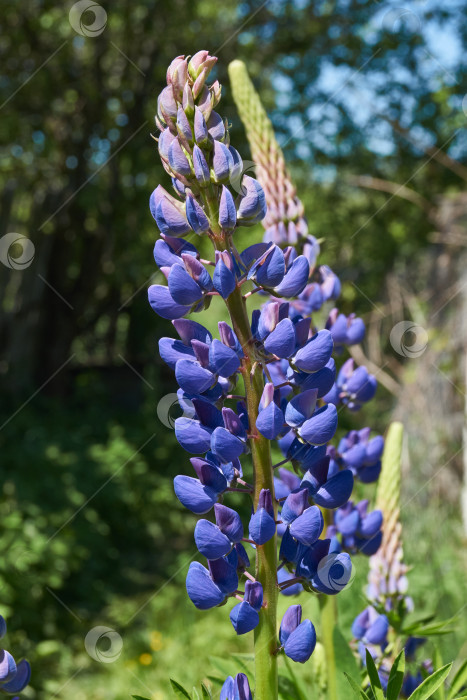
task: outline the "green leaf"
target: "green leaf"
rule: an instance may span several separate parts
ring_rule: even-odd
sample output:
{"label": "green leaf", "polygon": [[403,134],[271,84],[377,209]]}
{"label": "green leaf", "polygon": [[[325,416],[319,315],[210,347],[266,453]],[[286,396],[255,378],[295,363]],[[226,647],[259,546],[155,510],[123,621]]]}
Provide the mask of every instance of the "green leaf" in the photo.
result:
{"label": "green leaf", "polygon": [[371,688],[374,694],[376,700],[384,700],[384,696],[381,684],[377,670],[373,658],[367,648],[366,651],[366,664],[369,677],[370,678]]}
{"label": "green leaf", "polygon": [[[432,660],[433,666],[434,669],[438,669],[442,667],[443,663],[439,647],[435,644],[434,648]],[[441,684],[435,692],[433,696],[434,700],[446,700],[446,696],[444,684]]]}
{"label": "green leaf", "polygon": [[359,673],[359,669],[355,658],[347,641],[338,627],[336,625],[333,630],[333,643],[336,666],[338,672],[336,675],[336,682],[337,696],[340,698],[345,698],[348,691],[348,684],[343,672],[345,672],[351,677],[358,677]]}
{"label": "green leaf", "polygon": [[452,667],[452,663],[450,663],[436,671],[426,679],[422,683],[410,696],[409,700],[426,700],[432,696],[436,690],[444,681],[447,677]]}
{"label": "green leaf", "polygon": [[[253,671],[254,655],[250,654],[232,654],[231,656],[235,661],[238,666],[240,671],[246,674],[249,678],[253,675]],[[250,665],[247,665],[249,661]]]}
{"label": "green leaf", "polygon": [[294,664],[291,664],[287,658],[288,657],[284,657],[285,663],[290,679],[294,685],[295,693],[295,700],[308,700],[309,696],[310,689],[306,687],[301,678],[294,673]]}
{"label": "green leaf", "polygon": [[131,697],[135,700],[149,700],[149,698],[146,698],[142,696],[138,695],[132,695]]}
{"label": "green leaf", "polygon": [[295,685],[292,680],[284,676],[279,675],[278,679],[279,695],[280,700],[296,700],[296,692]]}
{"label": "green leaf", "polygon": [[203,699],[210,700],[212,700],[212,695],[210,689],[206,687],[206,686],[203,682],[201,685],[202,695]]}
{"label": "green leaf", "polygon": [[462,690],[467,683],[467,658],[460,666],[454,676],[448,695],[448,700],[452,700],[457,693]]}
{"label": "green leaf", "polygon": [[183,698],[188,698],[188,700],[191,700],[191,697],[184,687],[182,686],[177,682],[170,678],[170,682],[175,695],[178,697]]}
{"label": "green leaf", "polygon": [[390,672],[387,689],[387,700],[398,700],[399,695],[403,682],[405,667],[405,653],[403,648],[395,660]]}
{"label": "green leaf", "polygon": [[192,694],[192,700],[201,700],[197,689],[196,687],[193,687]]}
{"label": "green leaf", "polygon": [[344,674],[355,693],[358,698],[365,700],[369,700],[368,696],[358,683],[350,676],[344,671]]}

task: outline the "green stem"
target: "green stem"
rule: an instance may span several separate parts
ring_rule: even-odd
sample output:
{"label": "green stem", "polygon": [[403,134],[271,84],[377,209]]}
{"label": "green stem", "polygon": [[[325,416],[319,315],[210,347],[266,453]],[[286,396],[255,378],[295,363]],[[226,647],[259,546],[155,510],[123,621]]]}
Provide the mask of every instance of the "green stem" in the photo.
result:
{"label": "green stem", "polygon": [[[244,354],[241,371],[244,379],[246,401],[250,423],[250,444],[254,474],[254,486],[253,501],[256,509],[261,489],[269,489],[273,498],[276,518],[277,510],[274,498],[274,487],[270,443],[256,430],[256,420],[259,404],[264,387],[263,375],[261,366],[255,363],[255,354],[246,304],[238,285],[226,301],[234,330],[242,346]],[[278,694],[277,659],[277,600],[278,596],[277,575],[277,539],[275,535],[270,541],[256,548],[256,580],[262,584],[265,604],[259,615],[260,622],[254,632],[255,656],[255,700],[277,700]],[[215,198],[207,193],[206,204],[210,219],[213,242],[217,250],[229,250],[229,237],[217,225],[218,211]]]}
{"label": "green stem", "polygon": [[[327,696],[328,700],[338,700],[337,691],[336,675],[337,673],[333,634],[334,629],[337,624],[337,602],[335,596],[321,594],[319,597],[321,629],[321,640],[324,648],[326,661],[327,691]],[[332,522],[332,511],[327,509],[322,509],[325,525],[325,531]]]}

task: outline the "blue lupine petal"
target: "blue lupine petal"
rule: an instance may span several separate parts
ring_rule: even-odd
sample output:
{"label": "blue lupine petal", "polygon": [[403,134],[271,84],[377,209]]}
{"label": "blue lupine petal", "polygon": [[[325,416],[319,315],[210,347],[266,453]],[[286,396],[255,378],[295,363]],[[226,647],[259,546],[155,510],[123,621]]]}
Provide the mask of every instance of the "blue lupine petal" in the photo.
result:
{"label": "blue lupine petal", "polygon": [[[174,264],[181,264],[180,256],[181,252],[186,252],[193,255],[196,255],[196,248],[185,241],[182,241],[182,246],[179,251],[176,252],[169,243],[161,238],[159,238],[155,244],[153,253],[156,264],[160,267],[170,267]],[[171,239],[179,242],[180,242],[180,239]]]}
{"label": "blue lupine petal", "polygon": [[281,283],[274,288],[274,293],[279,296],[288,297],[294,297],[299,295],[304,289],[307,283],[310,272],[310,267],[308,261],[305,256],[301,255],[295,259],[290,267],[287,271]]}
{"label": "blue lupine petal", "polygon": [[369,625],[369,610],[370,609],[366,608],[355,618],[352,624],[351,630],[353,635],[356,639],[362,639]]}
{"label": "blue lupine petal", "polygon": [[253,698],[249,685],[247,677],[244,673],[238,673],[235,678],[236,692],[239,694],[235,696],[233,700],[253,700]]}
{"label": "blue lupine petal", "polygon": [[236,352],[222,343],[222,342],[214,338],[209,350],[209,361],[212,371],[224,377],[229,377],[237,371],[240,366],[240,362]]}
{"label": "blue lupine petal", "polygon": [[1,614],[0,616],[0,638],[4,637],[6,635],[7,629],[7,624],[5,619]]}
{"label": "blue lupine petal", "polygon": [[271,248],[256,261],[250,270],[248,275],[248,279],[254,279],[259,286],[270,288],[277,286],[283,279],[285,272],[285,262],[282,250],[277,246],[271,246]]}
{"label": "blue lupine petal", "polygon": [[290,358],[295,349],[296,338],[294,325],[290,319],[284,319],[279,322],[273,331],[269,335],[264,342],[264,346],[266,350],[280,358]]}
{"label": "blue lupine petal", "polygon": [[223,184],[222,188],[222,192],[219,205],[219,223],[222,228],[229,230],[234,229],[236,224],[236,219],[237,217],[235,203],[231,193]]}
{"label": "blue lupine petal", "polygon": [[262,256],[271,245],[265,242],[261,242],[252,245],[246,248],[241,252],[240,256],[246,267],[250,266],[252,262]]}
{"label": "blue lupine petal", "polygon": [[213,111],[210,116],[207,122],[208,131],[212,138],[217,140],[222,141],[225,135],[225,129],[224,122],[221,116],[217,113]]}
{"label": "blue lupine petal", "polygon": [[218,427],[213,432],[211,440],[211,451],[223,462],[230,462],[241,455],[245,450],[244,442],[224,428]]}
{"label": "blue lupine petal", "polygon": [[16,663],[12,655],[8,651],[0,649],[0,684],[7,682],[13,679],[17,672],[17,668]]}
{"label": "blue lupine petal", "polygon": [[199,235],[207,231],[210,225],[208,220],[200,204],[195,200],[193,196],[188,195],[186,198],[186,216],[193,231]]}
{"label": "blue lupine petal", "polygon": [[198,182],[202,187],[208,185],[210,182],[210,172],[208,164],[204,155],[200,148],[195,143],[193,150],[193,163],[195,176]]}
{"label": "blue lupine petal", "polygon": [[388,618],[384,615],[379,615],[375,621],[370,626],[366,631],[364,638],[365,642],[372,644],[383,645],[386,641],[387,634],[389,629],[389,623]]}
{"label": "blue lupine petal", "polygon": [[177,362],[175,368],[175,375],[178,383],[183,390],[189,394],[197,394],[202,393],[208,389],[213,385],[215,378],[212,372],[202,367],[196,362],[182,359]]}
{"label": "blue lupine petal", "polygon": [[220,604],[224,599],[224,594],[216,584],[212,580],[208,570],[198,562],[191,562],[189,568],[186,580],[186,588],[189,598],[198,609],[203,610],[212,608]]}
{"label": "blue lupine petal", "polygon": [[185,507],[198,515],[207,513],[217,501],[218,493],[209,486],[202,484],[199,480],[192,477],[181,475],[177,475],[174,479],[174,488],[176,496]]}
{"label": "blue lupine petal", "polygon": [[253,582],[248,579],[245,583],[245,593],[244,600],[250,604],[255,610],[259,612],[262,606],[263,600],[263,588],[261,582]]}
{"label": "blue lupine petal", "polygon": [[235,288],[236,284],[235,276],[225,263],[221,257],[216,264],[213,276],[213,285],[216,290],[224,299],[228,298]]}
{"label": "blue lupine petal", "polygon": [[293,605],[288,608],[283,616],[280,627],[279,638],[281,645],[284,645],[292,632],[298,627],[301,622],[302,612],[302,607],[298,603],[297,605]]}
{"label": "blue lupine petal", "polygon": [[201,324],[190,319],[179,319],[172,322],[181,339],[186,345],[190,345],[191,340],[195,339],[208,344],[212,341],[212,334],[203,326]]}
{"label": "blue lupine petal", "polygon": [[182,341],[167,337],[159,338],[159,353],[161,357],[171,369],[175,369],[175,365],[178,360],[189,357],[194,359],[194,354],[191,348],[182,343]]}
{"label": "blue lupine petal", "polygon": [[213,523],[204,519],[200,519],[196,525],[194,535],[196,545],[200,553],[208,559],[213,560],[217,559],[229,553],[232,548],[232,545],[228,537]]}
{"label": "blue lupine petal", "polygon": [[173,299],[167,287],[160,285],[151,285],[148,290],[148,300],[153,310],[160,316],[165,319],[172,320],[180,318],[190,311],[190,306],[177,304]]}
{"label": "blue lupine petal", "polygon": [[332,477],[322,486],[318,490],[313,496],[313,499],[317,505],[325,508],[332,509],[339,507],[346,503],[352,493],[354,480],[352,472],[346,469],[338,473]]}
{"label": "blue lupine petal", "polygon": [[351,536],[355,535],[359,525],[360,521],[360,516],[357,510],[355,508],[347,515],[338,519],[337,516],[338,510],[336,516],[336,523],[338,530],[342,535],[347,536]]}
{"label": "blue lupine petal", "polygon": [[303,513],[308,504],[309,495],[307,489],[302,489],[300,490],[289,494],[282,507],[281,516],[282,521],[286,523],[291,523]]}
{"label": "blue lupine petal", "polygon": [[[293,596],[297,595],[303,591],[303,587],[300,583],[296,583],[289,586],[282,590],[281,589],[281,594],[285,596]],[[296,577],[294,575],[289,573],[284,566],[277,571],[277,577],[279,584],[284,583]]]}
{"label": "blue lupine petal", "polygon": [[279,558],[288,562],[292,563],[296,562],[299,546],[298,542],[294,539],[290,533],[289,528],[287,528],[282,536],[280,548]]}
{"label": "blue lupine petal", "polygon": [[210,487],[215,493],[222,493],[227,487],[227,480],[223,473],[217,465],[205,459],[195,457],[190,459],[190,461],[199,479],[202,484]]}
{"label": "blue lupine petal", "polygon": [[29,683],[31,676],[31,668],[29,662],[23,659],[18,664],[16,674],[12,680],[1,685],[1,690],[8,693],[17,693],[22,691]]}
{"label": "blue lupine petal", "polygon": [[204,426],[213,429],[223,425],[223,421],[222,414],[216,406],[209,400],[198,396],[193,396],[192,402],[196,412],[197,417]]}
{"label": "blue lupine petal", "polygon": [[168,279],[168,285],[170,293],[176,303],[187,306],[191,306],[202,298],[202,290],[198,283],[191,277],[182,265],[176,264],[171,267]]}
{"label": "blue lupine petal", "polygon": [[238,587],[238,578],[236,568],[231,565],[227,559],[223,557],[212,561],[208,561],[208,564],[211,576],[216,585],[227,595],[234,593]]}
{"label": "blue lupine petal", "polygon": [[338,419],[336,407],[332,404],[327,404],[316,411],[314,415],[301,426],[298,432],[301,437],[307,442],[314,445],[322,445],[330,441],[336,432]]}
{"label": "blue lupine petal", "polygon": [[[242,225],[252,225],[262,220],[266,214],[267,208],[265,196],[263,188],[257,180],[245,174],[242,180],[242,195],[240,198],[238,209],[238,219],[242,221]],[[277,285],[282,280],[278,280],[273,286]]]}
{"label": "blue lupine petal", "polygon": [[187,158],[181,146],[178,137],[172,141],[169,147],[168,154],[168,159],[171,167],[174,173],[186,176],[191,176],[191,169]]}
{"label": "blue lupine petal", "polygon": [[214,143],[212,167],[215,176],[216,182],[220,183],[228,180],[230,173],[230,169],[233,163],[232,157],[228,149],[224,144],[215,139]]}
{"label": "blue lupine petal", "polygon": [[261,545],[270,540],[274,536],[276,529],[275,519],[263,508],[258,508],[256,512],[251,517],[249,524],[249,531],[251,539],[258,545]]}
{"label": "blue lupine petal", "polygon": [[302,371],[307,372],[315,372],[323,368],[327,363],[331,357],[333,346],[332,334],[327,330],[321,330],[310,339],[304,347],[299,350],[293,358],[293,362],[296,367]]}
{"label": "blue lupine petal", "polygon": [[249,632],[256,628],[259,623],[259,613],[248,603],[244,601],[234,606],[230,613],[230,619],[235,630],[238,636]]}
{"label": "blue lupine petal", "polygon": [[175,420],[175,432],[176,438],[180,445],[187,451],[194,454],[200,454],[209,451],[211,443],[212,429],[202,425],[197,421],[189,418],[181,417]]}
{"label": "blue lupine petal", "polygon": [[308,390],[314,388],[318,389],[318,398],[323,398],[332,388],[334,384],[336,376],[336,368],[334,359],[330,357],[330,359],[323,368],[315,372],[307,374],[301,385],[302,390]]}
{"label": "blue lupine petal", "polygon": [[311,506],[292,522],[290,526],[290,532],[293,537],[301,543],[308,546],[314,544],[321,534],[324,526],[323,516],[320,509],[316,506]]}
{"label": "blue lupine petal", "polygon": [[357,534],[365,538],[373,537],[381,528],[383,521],[383,516],[381,510],[375,510],[370,513],[364,518],[363,517],[359,530]]}
{"label": "blue lupine petal", "polygon": [[315,409],[318,393],[316,389],[310,389],[306,391],[303,391],[288,402],[285,413],[285,419],[288,425],[292,427],[298,427],[311,417]]}
{"label": "blue lupine petal", "polygon": [[371,556],[376,553],[381,545],[382,541],[383,535],[382,531],[379,531],[369,539],[365,539],[357,537],[355,539],[355,543],[357,547],[360,552],[367,556]]}
{"label": "blue lupine petal", "polygon": [[234,695],[235,689],[235,685],[234,680],[232,676],[228,676],[223,685],[220,694],[219,700],[235,700]]}
{"label": "blue lupine petal", "polygon": [[267,407],[260,412],[256,420],[256,427],[261,434],[269,440],[275,439],[283,429],[284,425],[284,416],[282,411],[273,400]]}
{"label": "blue lupine petal", "polygon": [[311,657],[316,645],[316,632],[314,627],[310,620],[306,619],[290,634],[284,646],[284,653],[295,662],[304,663]]}
{"label": "blue lupine petal", "polygon": [[366,454],[364,459],[363,464],[367,465],[371,465],[375,462],[381,458],[384,448],[384,438],[379,435],[371,439],[368,443],[366,447]]}
{"label": "blue lupine petal", "polygon": [[215,513],[216,523],[223,534],[227,536],[230,542],[235,543],[240,542],[243,537],[243,527],[241,519],[238,513],[234,510],[221,504],[216,504],[214,509]]}

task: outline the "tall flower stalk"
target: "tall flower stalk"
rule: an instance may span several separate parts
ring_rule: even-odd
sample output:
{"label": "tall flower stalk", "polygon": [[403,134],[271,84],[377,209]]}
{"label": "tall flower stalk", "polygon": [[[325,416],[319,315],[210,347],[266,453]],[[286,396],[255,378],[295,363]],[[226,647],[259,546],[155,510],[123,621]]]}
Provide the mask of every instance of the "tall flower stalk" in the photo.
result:
{"label": "tall flower stalk", "polygon": [[[190,58],[177,57],[167,69],[167,85],[159,96],[157,114],[159,156],[173,184],[173,196],[159,184],[150,197],[150,209],[161,234],[154,247],[154,258],[167,280],[167,285],[152,285],[148,291],[151,307],[162,317],[171,321],[180,339],[160,338],[160,356],[175,372],[183,415],[175,421],[175,434],[182,447],[194,456],[190,459],[195,476],[179,475],[174,480],[175,493],[182,504],[198,515],[214,514],[214,520],[200,518],[193,533],[198,550],[208,563],[191,562],[186,581],[188,597],[202,611],[237,599],[228,616],[237,634],[255,633],[255,700],[276,700],[278,691],[277,663],[281,653],[302,664],[308,660],[315,649],[316,635],[312,621],[302,619],[301,605],[290,605],[277,630],[277,595],[295,595],[304,590],[322,596],[333,596],[345,587],[351,575],[350,551],[362,550],[374,527],[365,507],[349,503],[355,478],[373,482],[379,474],[381,445],[377,438],[370,439],[370,429],[349,433],[336,448],[330,445],[337,428],[337,406],[342,404],[355,411],[373,396],[377,385],[373,377],[347,359],[338,374],[332,354],[361,339],[365,330],[360,320],[331,311],[325,328],[319,331],[310,316],[328,300],[337,298],[341,283],[329,268],[315,264],[320,246],[307,232],[302,206],[296,196],[271,128],[264,124],[264,142],[274,157],[275,169],[268,169],[266,158],[261,182],[246,174],[242,159],[231,143],[227,123],[215,110],[222,94],[219,83],[206,84],[217,59],[202,50]],[[199,323],[184,316],[208,309],[214,295],[224,299],[231,323],[219,322],[219,340]],[[333,509],[357,509],[358,521],[352,542],[341,542],[335,532]],[[238,252],[234,238],[238,226],[266,225],[265,240]],[[252,698],[248,680],[243,674],[226,678],[220,699]],[[223,503],[233,491],[250,498],[251,514],[247,532],[238,513]],[[209,238],[213,247],[213,260],[204,260],[191,240],[197,235]],[[272,466],[271,445],[276,440],[285,460]],[[248,309],[252,295],[265,302],[261,308]]]}

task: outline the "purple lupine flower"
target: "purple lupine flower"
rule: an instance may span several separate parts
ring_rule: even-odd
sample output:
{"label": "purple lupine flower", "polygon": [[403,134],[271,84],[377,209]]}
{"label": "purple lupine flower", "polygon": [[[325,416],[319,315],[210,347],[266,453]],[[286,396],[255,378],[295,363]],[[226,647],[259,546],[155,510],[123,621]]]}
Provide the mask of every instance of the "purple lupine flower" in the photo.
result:
{"label": "purple lupine flower", "polygon": [[341,534],[342,538],[342,546],[348,551],[359,551],[368,556],[373,555],[379,549],[382,539],[382,533],[381,529],[383,522],[382,512],[379,510],[375,510],[369,513],[367,511],[369,500],[364,500],[355,505],[350,501],[342,507],[337,510],[334,515],[334,520],[337,532]]}
{"label": "purple lupine flower", "polygon": [[246,674],[240,673],[235,676],[235,679],[230,676],[227,678],[222,687],[219,700],[253,700],[253,698]]}
{"label": "purple lupine flower", "polygon": [[[0,693],[9,695],[19,693],[28,685],[31,675],[31,668],[28,662],[23,659],[17,664],[13,656],[6,650],[0,649]],[[5,620],[0,614],[0,638],[4,637],[8,628]]]}
{"label": "purple lupine flower", "polygon": [[361,343],[365,335],[365,326],[363,321],[354,314],[350,314],[347,318],[344,314],[339,314],[338,308],[331,309],[331,311],[326,322],[326,327],[331,333],[334,343],[338,347],[344,345],[352,345]]}
{"label": "purple lupine flower", "polygon": [[309,619],[301,621],[302,609],[300,605],[295,605],[288,608],[282,619],[279,636],[280,641],[286,655],[293,660],[300,663],[304,663],[311,657],[316,645],[316,635],[315,628]]}
{"label": "purple lupine flower", "polygon": [[[356,411],[360,409],[362,405],[372,399],[376,392],[377,384],[375,377],[368,373],[367,367],[362,366],[355,368],[353,359],[349,358],[344,364],[340,370],[337,377],[336,384],[339,400],[351,410]],[[324,397],[324,401],[329,401],[335,403],[335,396],[329,394]]]}
{"label": "purple lupine flower", "polygon": [[230,612],[230,619],[235,630],[238,635],[244,634],[253,630],[259,623],[259,614],[263,601],[263,590],[262,585],[258,582],[252,582],[248,580],[245,583],[245,589],[244,600],[236,605]]}
{"label": "purple lupine flower", "polygon": [[365,610],[360,613],[355,619],[352,625],[352,633],[356,639],[361,640],[364,644],[368,644],[380,646],[383,651],[387,643],[387,635],[389,628],[389,622],[387,616],[379,613],[372,607],[368,606]]}
{"label": "purple lupine flower", "polygon": [[381,459],[384,447],[384,438],[380,435],[370,438],[371,432],[371,428],[367,427],[357,431],[355,430],[351,431],[341,439],[337,448],[330,447],[328,452],[332,462],[331,467],[334,473],[341,467],[347,468],[351,470],[355,477],[364,483],[371,483],[377,480],[381,470]]}
{"label": "purple lupine flower", "polygon": [[269,489],[262,489],[259,496],[258,507],[251,517],[249,524],[249,529],[250,537],[257,545],[261,545],[267,542],[275,535],[276,527],[272,498]]}

